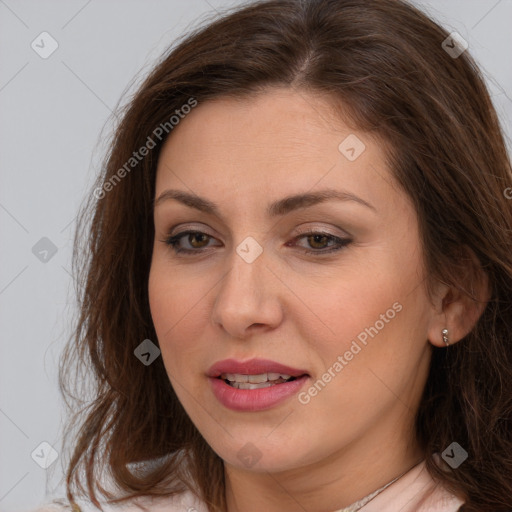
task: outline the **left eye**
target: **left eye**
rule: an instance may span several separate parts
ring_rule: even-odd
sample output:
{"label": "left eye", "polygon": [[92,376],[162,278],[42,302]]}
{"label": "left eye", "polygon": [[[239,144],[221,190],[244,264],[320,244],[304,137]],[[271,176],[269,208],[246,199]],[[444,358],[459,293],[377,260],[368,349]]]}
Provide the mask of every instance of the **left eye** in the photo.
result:
{"label": "left eye", "polygon": [[[169,237],[162,241],[168,245],[177,253],[191,254],[193,253],[197,254],[203,252],[202,250],[207,246],[210,239],[214,237],[199,231],[186,231]],[[308,232],[295,237],[294,241],[306,239],[310,247],[317,250],[305,250],[306,253],[320,255],[337,251],[349,245],[352,241],[351,239],[338,237],[329,233],[317,232]],[[180,246],[181,240],[188,236],[188,241],[191,248],[185,248]]]}
{"label": "left eye", "polygon": [[[328,233],[318,232],[311,232],[305,233],[295,238],[295,240],[299,240],[305,238],[310,247],[317,249],[323,249],[329,246],[329,250],[315,250],[317,251],[306,250],[305,252],[309,254],[324,254],[337,251],[347,246],[351,243],[351,240],[347,238],[341,238]],[[327,245],[329,242],[332,242],[331,246]]]}

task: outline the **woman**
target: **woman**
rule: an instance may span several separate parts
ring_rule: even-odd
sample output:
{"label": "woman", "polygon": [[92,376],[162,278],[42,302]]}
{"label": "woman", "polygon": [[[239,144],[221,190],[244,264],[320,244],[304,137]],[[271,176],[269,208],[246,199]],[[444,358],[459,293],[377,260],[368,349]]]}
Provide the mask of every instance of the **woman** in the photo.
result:
{"label": "woman", "polygon": [[98,506],[107,499],[137,511],[140,504],[151,510],[251,511],[509,511],[512,506],[512,247],[511,168],[499,122],[478,68],[460,41],[402,0],[269,0],[245,6],[193,33],[161,60],[132,100],[117,131],[89,211],[93,212],[86,251],[77,251],[77,269],[84,268],[80,321],[62,364],[62,385],[68,394],[74,362],[92,370],[95,380],[94,398],[75,420],[79,431],[67,472],[67,498],[71,504],[84,497]]}

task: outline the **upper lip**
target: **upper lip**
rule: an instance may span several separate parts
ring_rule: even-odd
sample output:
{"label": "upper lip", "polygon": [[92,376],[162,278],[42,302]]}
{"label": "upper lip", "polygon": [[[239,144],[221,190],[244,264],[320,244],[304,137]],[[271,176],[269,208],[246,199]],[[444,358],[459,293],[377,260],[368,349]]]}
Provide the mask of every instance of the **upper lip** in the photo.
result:
{"label": "upper lip", "polygon": [[278,373],[296,377],[307,374],[307,371],[290,367],[274,361],[256,358],[245,361],[240,361],[233,359],[228,359],[217,362],[211,366],[207,373],[208,377],[218,377],[223,374],[259,375],[266,373]]}

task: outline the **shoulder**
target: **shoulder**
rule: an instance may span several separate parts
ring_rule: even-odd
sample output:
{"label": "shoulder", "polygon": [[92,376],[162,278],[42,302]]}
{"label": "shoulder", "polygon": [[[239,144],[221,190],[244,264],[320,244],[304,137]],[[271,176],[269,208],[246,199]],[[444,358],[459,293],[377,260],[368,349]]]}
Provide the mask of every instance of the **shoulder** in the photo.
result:
{"label": "shoulder", "polygon": [[403,512],[458,512],[464,502],[446,489],[439,483],[434,481],[428,471],[424,462],[416,466],[377,496],[361,509],[361,512],[395,512],[399,510]]}
{"label": "shoulder", "polygon": [[[186,491],[171,497],[158,498],[147,497],[135,499],[129,502],[114,505],[110,505],[102,503],[103,512],[143,512],[145,507],[148,512],[208,512],[206,505],[197,497],[189,491]],[[69,504],[67,505],[63,502],[54,502],[43,505],[39,508],[30,512],[99,512],[99,510],[93,503],[78,501],[79,509],[73,509]]]}
{"label": "shoulder", "polygon": [[[100,502],[104,512],[144,512],[144,508],[149,512],[209,512],[207,506],[190,490],[186,490],[173,496],[165,497],[149,497],[149,496],[138,498],[122,503],[113,505],[104,502]],[[39,508],[29,512],[100,512],[96,506],[88,501],[77,500],[78,508],[74,508],[64,499],[59,499],[43,505]],[[185,450],[179,450],[178,452],[162,457],[129,464],[130,470],[139,473],[143,473],[147,470],[153,469],[159,465],[161,461],[170,456],[175,457],[183,464],[185,469],[188,471],[188,461]],[[191,475],[187,485],[189,489],[192,481]],[[197,493],[197,486],[193,486]]]}
{"label": "shoulder", "polygon": [[42,505],[38,508],[26,512],[72,512],[72,507],[63,503],[59,501],[60,502],[55,502],[47,503]]}

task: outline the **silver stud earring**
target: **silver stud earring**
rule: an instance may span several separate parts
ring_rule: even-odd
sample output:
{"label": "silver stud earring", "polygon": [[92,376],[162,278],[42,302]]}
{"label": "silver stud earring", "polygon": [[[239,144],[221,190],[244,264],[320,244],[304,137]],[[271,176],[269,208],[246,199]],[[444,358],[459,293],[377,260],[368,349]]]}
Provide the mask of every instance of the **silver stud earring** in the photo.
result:
{"label": "silver stud earring", "polygon": [[442,334],[443,342],[447,345],[445,346],[449,346],[448,333],[448,329],[444,329],[442,330]]}

